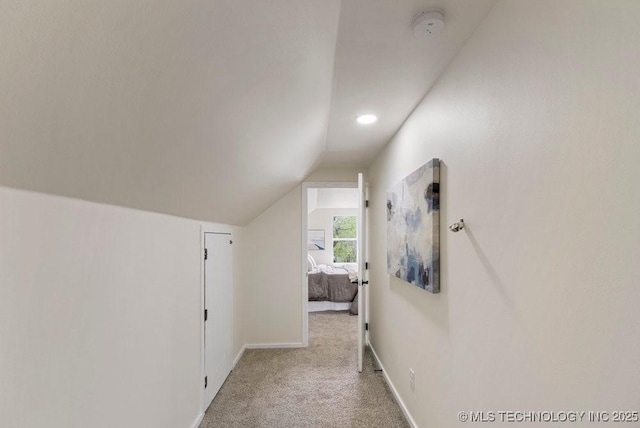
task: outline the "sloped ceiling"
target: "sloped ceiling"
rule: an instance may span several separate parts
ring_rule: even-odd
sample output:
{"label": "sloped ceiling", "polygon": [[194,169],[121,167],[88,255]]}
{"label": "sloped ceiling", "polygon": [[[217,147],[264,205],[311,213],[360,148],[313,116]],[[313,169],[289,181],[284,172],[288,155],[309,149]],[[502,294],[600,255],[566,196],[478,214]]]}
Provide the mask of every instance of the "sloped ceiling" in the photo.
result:
{"label": "sloped ceiling", "polygon": [[[366,165],[385,144],[489,10],[494,0],[403,1],[367,0],[189,0],[119,0],[89,2],[82,0],[5,0],[0,3],[0,181],[2,185],[230,224],[246,224],[318,166]],[[410,20],[417,11],[436,6],[447,12],[447,29],[436,40],[418,42],[411,37]],[[363,109],[373,109],[382,117],[377,125],[364,129],[356,128],[352,119]]]}
{"label": "sloped ceiling", "polygon": [[[495,0],[397,1],[344,0],[342,4],[335,57],[335,69],[328,135],[322,159],[322,165],[341,166],[367,166],[390,139],[425,95],[492,7]],[[411,25],[413,17],[421,11],[437,8],[445,12],[445,26],[441,33],[427,40],[414,39]],[[374,126],[363,127],[355,122],[355,118],[360,113],[375,113],[380,119]]]}

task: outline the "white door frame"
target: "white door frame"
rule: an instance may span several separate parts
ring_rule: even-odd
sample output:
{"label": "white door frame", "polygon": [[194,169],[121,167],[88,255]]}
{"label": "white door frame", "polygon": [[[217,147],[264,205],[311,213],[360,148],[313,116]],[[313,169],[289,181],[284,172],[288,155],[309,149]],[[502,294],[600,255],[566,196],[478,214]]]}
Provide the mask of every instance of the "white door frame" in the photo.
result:
{"label": "white door frame", "polygon": [[[233,229],[231,226],[207,223],[202,223],[200,229],[200,315],[200,362],[201,374],[199,387],[200,393],[200,404],[202,416],[206,410],[205,405],[205,390],[204,386],[205,370],[205,322],[204,318],[205,304],[205,262],[204,258],[205,242],[205,233],[224,234],[229,234],[231,240],[233,240]],[[232,337],[235,336],[233,329],[235,328],[233,322],[233,307],[231,307],[232,317],[231,323],[232,327]]]}
{"label": "white door frame", "polygon": [[358,188],[358,181],[353,182],[303,182],[301,188],[302,193],[301,238],[301,277],[300,282],[302,290],[302,299],[301,303],[302,311],[302,323],[301,327],[302,333],[302,347],[308,347],[308,297],[307,268],[308,264],[307,257],[308,250],[307,250],[308,210],[308,189],[313,188]]}
{"label": "white door frame", "polygon": [[358,221],[357,226],[358,246],[358,297],[358,371],[362,373],[364,365],[364,354],[367,343],[366,326],[366,322],[368,314],[368,309],[365,298],[369,293],[365,286],[368,282],[368,273],[366,269],[367,258],[366,247],[368,240],[366,225],[367,223],[367,205],[368,195],[363,173],[358,173]]}

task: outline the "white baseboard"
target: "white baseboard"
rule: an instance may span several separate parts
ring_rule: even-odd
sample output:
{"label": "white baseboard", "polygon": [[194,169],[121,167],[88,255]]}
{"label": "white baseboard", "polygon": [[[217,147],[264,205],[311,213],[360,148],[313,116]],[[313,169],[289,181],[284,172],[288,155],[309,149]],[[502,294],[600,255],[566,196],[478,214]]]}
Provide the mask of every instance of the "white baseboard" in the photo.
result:
{"label": "white baseboard", "polygon": [[284,348],[302,348],[307,347],[303,343],[273,343],[251,344],[246,344],[245,347],[247,349],[261,349]]}
{"label": "white baseboard", "polygon": [[307,346],[302,343],[264,343],[262,344],[247,344],[243,345],[233,361],[233,369],[235,367],[244,354],[247,349],[263,349],[286,348],[303,348]]}
{"label": "white baseboard", "polygon": [[194,422],[191,426],[193,428],[198,428],[202,421],[204,417],[204,412],[200,412],[200,413]]}
{"label": "white baseboard", "polygon": [[375,359],[378,365],[382,370],[383,375],[385,380],[389,386],[392,392],[394,397],[401,409],[405,417],[411,426],[413,428],[418,428],[416,423],[405,404],[401,398],[398,392],[393,383],[389,377],[373,347],[369,343],[369,348],[370,348]]}
{"label": "white baseboard", "polygon": [[236,365],[243,355],[246,349],[247,349],[247,345],[246,344],[242,346],[242,347],[235,358],[233,362],[232,368],[235,368]]}

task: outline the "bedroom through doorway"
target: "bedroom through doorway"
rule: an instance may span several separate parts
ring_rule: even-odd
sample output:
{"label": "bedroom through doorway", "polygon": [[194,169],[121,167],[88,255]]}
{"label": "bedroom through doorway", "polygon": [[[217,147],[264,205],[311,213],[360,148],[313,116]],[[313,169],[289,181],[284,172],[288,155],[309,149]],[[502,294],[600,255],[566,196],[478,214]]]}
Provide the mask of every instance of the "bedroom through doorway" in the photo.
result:
{"label": "bedroom through doorway", "polygon": [[314,335],[309,336],[310,323],[315,331],[329,329],[336,331],[336,344],[340,343],[354,348],[354,361],[358,362],[358,370],[362,370],[362,357],[364,342],[364,308],[362,272],[364,257],[364,215],[364,189],[355,183],[306,183],[303,187],[303,259],[306,263],[303,281],[303,336],[307,344],[310,339],[313,345]]}

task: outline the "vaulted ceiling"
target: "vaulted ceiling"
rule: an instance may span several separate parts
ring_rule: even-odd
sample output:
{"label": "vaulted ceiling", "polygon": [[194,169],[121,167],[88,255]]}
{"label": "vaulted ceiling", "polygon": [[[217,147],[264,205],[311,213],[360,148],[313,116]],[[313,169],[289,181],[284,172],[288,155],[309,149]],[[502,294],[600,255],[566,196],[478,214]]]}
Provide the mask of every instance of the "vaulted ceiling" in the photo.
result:
{"label": "vaulted ceiling", "polygon": [[[490,9],[495,0],[397,0],[184,0],[117,0],[87,2],[83,0],[5,0],[0,3],[0,185],[231,224],[246,224],[318,166],[366,166],[397,130]],[[415,40],[411,33],[411,19],[419,11],[436,7],[445,11],[446,30],[430,40]],[[367,111],[377,113],[380,122],[365,128],[355,125],[355,115]]]}

